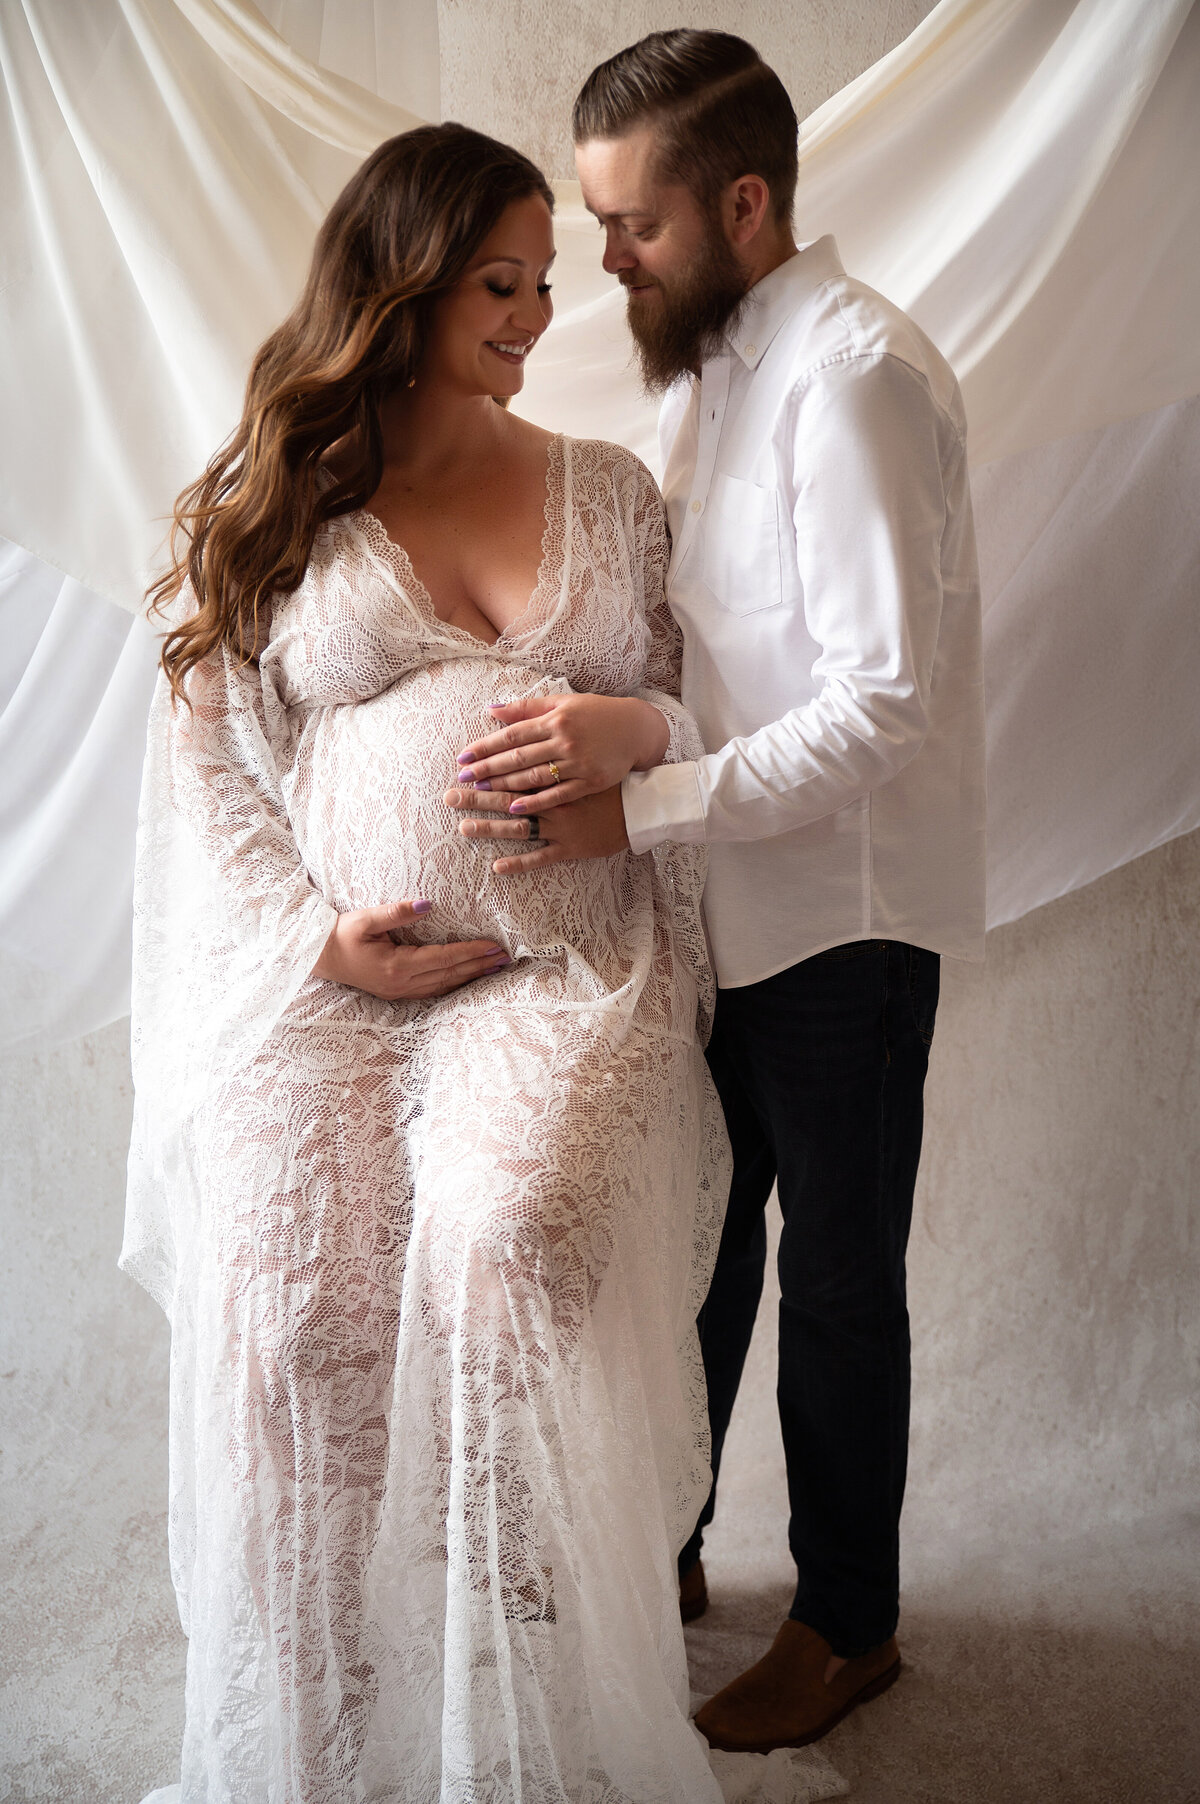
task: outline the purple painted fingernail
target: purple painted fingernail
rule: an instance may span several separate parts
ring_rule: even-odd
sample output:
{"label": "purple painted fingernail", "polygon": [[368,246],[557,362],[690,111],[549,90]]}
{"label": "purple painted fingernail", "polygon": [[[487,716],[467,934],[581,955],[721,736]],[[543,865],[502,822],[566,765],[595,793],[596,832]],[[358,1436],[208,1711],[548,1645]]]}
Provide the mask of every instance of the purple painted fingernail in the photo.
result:
{"label": "purple painted fingernail", "polygon": [[433,904],[430,900],[421,899],[413,902],[412,907],[415,914],[424,914],[429,912],[433,908]]}
{"label": "purple painted fingernail", "polygon": [[527,804],[522,801],[518,801],[511,804],[508,810],[510,815],[524,813],[527,808]]}
{"label": "purple painted fingernail", "polygon": [[472,760],[472,754],[468,752],[460,752],[457,756],[457,762],[460,766],[464,764],[469,764]]}
{"label": "purple painted fingernail", "polygon": [[488,704],[489,710],[496,710],[507,705],[506,703],[500,701],[496,701]]}
{"label": "purple painted fingernail", "polygon": [[505,957],[487,966],[487,973],[490,974],[500,970],[511,963],[511,958]]}
{"label": "purple painted fingernail", "polygon": [[476,791],[490,791],[492,787],[490,780],[479,780],[475,785]]}

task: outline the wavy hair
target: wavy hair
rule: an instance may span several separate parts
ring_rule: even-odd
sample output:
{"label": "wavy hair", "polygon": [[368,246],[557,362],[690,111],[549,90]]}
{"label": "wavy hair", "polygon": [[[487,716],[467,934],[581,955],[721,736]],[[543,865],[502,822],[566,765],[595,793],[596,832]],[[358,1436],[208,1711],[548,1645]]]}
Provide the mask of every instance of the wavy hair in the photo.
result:
{"label": "wavy hair", "polygon": [[[257,656],[269,627],[271,598],[295,590],[304,576],[317,532],[326,521],[364,505],[378,487],[383,473],[382,403],[414,377],[423,360],[436,298],[458,283],[476,252],[510,203],[538,194],[553,208],[553,193],[539,169],[519,152],[465,126],[451,123],[421,127],[384,142],[348,182],[320,229],[304,289],[296,308],[254,356],[240,423],[197,481],[182,492],[173,511],[167,571],[146,591],[151,614],[161,613],[190,581],[196,609],[165,636],[160,660],[177,697],[192,666],[224,645],[245,663]],[[347,439],[347,458],[338,480],[322,479],[323,458],[335,442]]]}

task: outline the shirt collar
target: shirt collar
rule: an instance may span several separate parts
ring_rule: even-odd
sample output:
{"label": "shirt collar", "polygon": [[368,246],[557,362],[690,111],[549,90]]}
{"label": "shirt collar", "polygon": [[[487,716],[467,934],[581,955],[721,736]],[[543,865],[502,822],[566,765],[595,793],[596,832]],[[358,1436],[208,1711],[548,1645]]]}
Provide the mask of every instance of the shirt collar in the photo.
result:
{"label": "shirt collar", "polygon": [[781,327],[803,301],[825,281],[844,272],[833,235],[827,235],[798,247],[797,252],[767,274],[750,290],[736,328],[727,335],[730,348],[750,370],[755,369]]}

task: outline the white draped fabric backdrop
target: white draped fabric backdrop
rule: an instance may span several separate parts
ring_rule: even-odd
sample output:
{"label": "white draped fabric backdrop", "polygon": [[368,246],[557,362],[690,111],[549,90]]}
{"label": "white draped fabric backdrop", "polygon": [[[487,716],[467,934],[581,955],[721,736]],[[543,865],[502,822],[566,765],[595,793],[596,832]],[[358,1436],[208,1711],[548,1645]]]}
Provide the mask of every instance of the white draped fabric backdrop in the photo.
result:
{"label": "white draped fabric backdrop", "polygon": [[[803,123],[797,228],[802,239],[834,231],[846,266],[909,310],[955,365],[967,400],[983,575],[989,700],[990,923],[1005,923],[1200,824],[1200,657],[1195,499],[1200,460],[1200,12],[1186,0],[941,0],[910,37]],[[88,0],[0,0],[6,267],[0,290],[0,383],[6,419],[0,474],[0,1047],[44,1045],[89,1031],[127,1012],[133,822],[156,642],[137,612],[173,499],[235,422],[249,354],[293,302],[319,219],[354,166],[381,138],[439,113],[436,0]],[[622,441],[655,463],[653,416],[632,375],[620,293],[600,269],[596,234],[573,184],[559,183],[557,317],[532,366],[520,408],[547,427]]]}

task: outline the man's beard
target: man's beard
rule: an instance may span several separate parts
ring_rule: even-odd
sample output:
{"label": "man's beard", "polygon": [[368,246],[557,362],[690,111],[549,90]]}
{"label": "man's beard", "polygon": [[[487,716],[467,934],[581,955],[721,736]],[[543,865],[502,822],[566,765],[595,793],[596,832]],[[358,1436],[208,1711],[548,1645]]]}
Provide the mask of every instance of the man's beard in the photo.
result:
{"label": "man's beard", "polygon": [[695,257],[678,276],[656,283],[660,297],[647,303],[630,297],[627,303],[628,320],[635,344],[643,385],[650,395],[661,393],[685,372],[698,370],[720,347],[741,313],[748,293],[745,274],[716,219],[709,221],[706,239]]}

